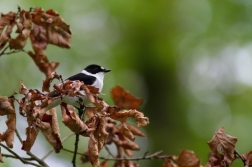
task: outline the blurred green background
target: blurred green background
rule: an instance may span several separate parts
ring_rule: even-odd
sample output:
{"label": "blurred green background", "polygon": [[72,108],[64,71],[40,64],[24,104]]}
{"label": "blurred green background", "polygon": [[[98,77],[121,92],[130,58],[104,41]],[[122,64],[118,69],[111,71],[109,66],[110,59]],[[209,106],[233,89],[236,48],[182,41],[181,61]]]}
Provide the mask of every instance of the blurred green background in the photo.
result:
{"label": "blurred green background", "polygon": [[[71,27],[72,32],[71,49],[67,50],[53,46],[49,46],[46,53],[50,61],[56,61],[60,62],[57,72],[65,78],[81,70],[90,63],[96,63],[113,70],[105,78],[105,85],[103,91],[107,96],[102,96],[108,103],[112,104],[109,94],[109,90],[118,83],[133,94],[145,100],[140,110],[150,119],[150,123],[147,127],[141,128],[149,137],[135,140],[141,147],[141,152],[134,152],[133,156],[141,156],[147,151],[151,153],[161,150],[170,155],[178,155],[181,149],[192,149],[202,161],[203,166],[206,162],[210,152],[207,143],[218,128],[224,126],[226,133],[238,138],[236,149],[241,153],[248,153],[252,147],[251,135],[249,130],[252,126],[252,105],[251,101],[252,97],[252,42],[252,1],[248,0],[157,0],[153,1],[135,0],[120,1],[116,0],[99,1],[95,0],[62,0],[58,1],[46,0],[42,1],[24,0],[0,0],[0,12],[5,13],[12,11],[17,11],[17,5],[27,10],[31,7],[41,6],[46,10],[51,8],[57,11]],[[34,64],[31,58],[24,53],[0,56],[0,95],[9,95],[18,90],[20,79],[29,88],[41,89],[42,81],[45,77]],[[45,161],[51,166],[71,166],[71,154],[63,151],[59,154],[53,154]],[[46,154],[50,147],[41,134],[31,151],[40,157]],[[140,166],[150,167],[162,166],[163,160],[139,161]],[[21,138],[25,139],[24,130],[26,126],[25,118],[18,116],[17,124],[19,131],[23,133]],[[3,166],[23,165],[19,161],[5,158]],[[25,155],[17,139],[15,139],[14,148],[21,155]],[[64,147],[73,150],[74,137],[64,143]],[[62,138],[71,132],[59,121],[61,125]],[[79,151],[86,150],[87,139],[82,138]],[[1,127],[5,127],[5,117],[0,117]],[[234,166],[242,166],[241,161],[235,161]],[[106,150],[100,154],[107,157]],[[24,50],[32,50],[29,45]],[[78,158],[78,166],[82,166]],[[111,147],[112,153],[115,148]],[[5,128],[1,128],[2,133]]]}

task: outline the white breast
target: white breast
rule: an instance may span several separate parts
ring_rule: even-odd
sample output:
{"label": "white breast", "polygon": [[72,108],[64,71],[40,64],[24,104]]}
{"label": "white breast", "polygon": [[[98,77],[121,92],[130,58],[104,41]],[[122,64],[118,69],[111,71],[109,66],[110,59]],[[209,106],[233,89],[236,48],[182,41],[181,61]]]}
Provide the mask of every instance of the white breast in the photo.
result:
{"label": "white breast", "polygon": [[94,82],[92,86],[93,86],[99,89],[99,93],[100,91],[101,93],[103,86],[104,72],[100,72],[95,74],[92,74],[84,70],[81,72],[84,73],[84,74],[93,76],[97,78],[95,82]]}

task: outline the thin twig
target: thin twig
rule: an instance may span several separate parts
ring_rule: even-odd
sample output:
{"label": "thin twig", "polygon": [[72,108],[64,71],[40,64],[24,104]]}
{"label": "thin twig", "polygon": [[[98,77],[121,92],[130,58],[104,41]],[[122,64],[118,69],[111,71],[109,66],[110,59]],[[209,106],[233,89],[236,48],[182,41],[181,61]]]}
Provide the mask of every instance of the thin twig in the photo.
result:
{"label": "thin twig", "polygon": [[[44,160],[39,158],[35,155],[29,151],[28,153],[27,151],[27,155],[32,156],[30,157],[39,163],[39,164],[44,166],[48,166],[44,161]],[[15,129],[15,132],[18,138],[22,145],[22,139],[17,129]]]}
{"label": "thin twig", "polygon": [[0,54],[0,56],[4,55],[6,50],[10,47],[8,46],[10,45],[6,46]]}
{"label": "thin twig", "polygon": [[114,158],[116,157],[114,156],[106,145],[104,145],[104,147],[111,157],[112,156]]}
{"label": "thin twig", "polygon": [[237,157],[241,159],[244,165],[245,167],[246,165],[246,159],[243,158],[245,157],[243,157],[239,154],[237,150],[234,149],[234,154],[238,156]]}
{"label": "thin twig", "polygon": [[28,52],[23,49],[11,51],[6,53],[5,51],[9,48],[9,44],[8,46],[6,46],[0,54],[0,56],[5,55],[13,54],[16,53],[20,52],[24,52],[28,54]]}
{"label": "thin twig", "polygon": [[[157,152],[156,152],[150,155],[146,156],[146,152],[144,155],[145,156],[140,157],[126,158],[110,158],[99,157],[97,158],[105,160],[118,161],[122,161],[126,160],[133,161],[145,160],[156,159],[168,159],[166,158],[170,159],[172,157],[169,155],[159,155],[163,152],[162,150]],[[62,150],[72,153],[73,153],[75,152],[67,149],[62,149]],[[76,154],[81,155],[85,155],[85,154],[77,152]]]}
{"label": "thin twig", "polygon": [[[76,167],[76,157],[78,149],[79,138],[79,134],[76,134],[75,142],[74,147],[75,145],[74,152],[72,160],[73,167]],[[80,108],[76,108],[78,109],[78,113],[80,120],[82,116],[83,115],[85,106],[80,104]]]}
{"label": "thin twig", "polygon": [[35,160],[44,167],[49,167],[43,160],[37,157],[37,156],[30,152],[27,152],[27,154],[31,156],[33,159],[34,157],[34,161]]}
{"label": "thin twig", "polygon": [[72,161],[73,167],[76,167],[76,158],[78,147],[79,138],[79,134],[76,134],[75,142],[74,146],[76,147],[74,149]]}
{"label": "thin twig", "polygon": [[25,164],[29,164],[37,167],[44,167],[44,166],[30,162],[24,159],[17,154],[9,148],[3,144],[1,143],[0,142],[0,146],[4,147],[4,148],[12,154],[13,154],[15,158],[20,160],[21,162]]}
{"label": "thin twig", "polygon": [[141,157],[125,158],[110,158],[98,157],[101,159],[106,160],[121,161],[127,160],[128,162],[128,160],[131,161],[148,160],[153,159],[162,159],[171,158],[171,156],[167,155],[163,155],[159,156],[160,153],[161,155],[162,151],[157,151],[159,152],[156,152],[152,154],[147,156],[145,155]]}
{"label": "thin twig", "polygon": [[21,144],[22,144],[22,139],[18,131],[17,130],[16,128],[15,131],[15,132]]}
{"label": "thin twig", "polygon": [[[40,160],[45,160],[54,150],[54,148],[52,148],[52,150],[51,148],[45,156],[42,156],[44,157]],[[65,137],[60,141],[63,142],[75,134],[76,133],[71,133]],[[64,149],[63,148],[63,150],[64,150]]]}
{"label": "thin twig", "polygon": [[[68,149],[63,148],[62,150],[70,153],[74,153],[75,152]],[[82,153],[77,152],[76,154],[81,155],[85,155]]]}
{"label": "thin twig", "polygon": [[[2,156],[5,157],[10,158],[19,159],[17,157],[9,154],[4,154],[3,152]],[[30,157],[31,158],[25,157],[20,157],[23,159],[27,161],[34,161],[34,159]]]}

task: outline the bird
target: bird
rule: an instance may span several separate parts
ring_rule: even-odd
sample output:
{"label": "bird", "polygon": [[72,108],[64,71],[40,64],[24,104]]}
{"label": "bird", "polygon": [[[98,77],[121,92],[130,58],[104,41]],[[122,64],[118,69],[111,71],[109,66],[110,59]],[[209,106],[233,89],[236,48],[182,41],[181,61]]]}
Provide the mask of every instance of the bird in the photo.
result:
{"label": "bird", "polygon": [[[110,69],[106,69],[103,67],[99,65],[95,64],[91,64],[84,68],[81,72],[69,77],[65,80],[76,81],[78,80],[84,82],[85,85],[90,85],[95,87],[99,89],[99,94],[102,90],[103,86],[103,82],[105,74],[111,71]],[[48,97],[57,98],[46,108],[50,109],[57,106],[61,104],[61,102],[64,102],[68,104],[73,106],[78,109],[82,106],[84,105],[84,107],[91,105],[91,103],[86,94],[84,90],[80,90],[81,94],[82,95],[78,96],[71,97],[67,95],[62,96],[61,93],[56,90],[53,91],[48,93]]]}

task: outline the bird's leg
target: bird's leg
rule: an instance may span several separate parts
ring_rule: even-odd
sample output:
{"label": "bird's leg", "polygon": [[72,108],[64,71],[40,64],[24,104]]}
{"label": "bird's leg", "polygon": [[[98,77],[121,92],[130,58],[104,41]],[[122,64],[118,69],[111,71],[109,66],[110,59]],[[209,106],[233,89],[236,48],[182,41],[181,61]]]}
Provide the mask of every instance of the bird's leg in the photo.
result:
{"label": "bird's leg", "polygon": [[85,113],[86,108],[84,104],[83,103],[83,99],[81,97],[77,97],[79,98],[78,104],[79,102],[79,107],[75,107],[77,106],[74,107],[78,110],[79,119],[80,117],[82,120],[82,118]]}

